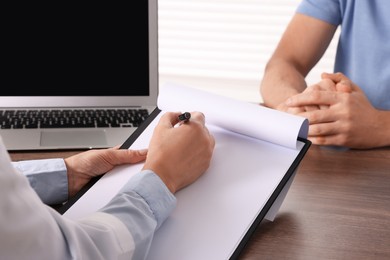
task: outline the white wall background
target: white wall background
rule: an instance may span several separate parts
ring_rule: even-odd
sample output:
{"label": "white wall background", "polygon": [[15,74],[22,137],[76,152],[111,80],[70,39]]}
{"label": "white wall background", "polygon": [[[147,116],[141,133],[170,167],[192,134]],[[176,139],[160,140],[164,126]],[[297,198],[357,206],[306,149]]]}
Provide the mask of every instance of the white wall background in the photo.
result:
{"label": "white wall background", "polygon": [[[259,91],[259,87],[265,66],[294,12],[300,0],[159,0],[159,59],[160,85],[169,81],[206,90],[242,100],[257,103],[262,101]],[[307,81],[313,83],[319,80],[321,71],[332,71],[336,45],[337,33],[328,50],[322,59],[307,77]]]}

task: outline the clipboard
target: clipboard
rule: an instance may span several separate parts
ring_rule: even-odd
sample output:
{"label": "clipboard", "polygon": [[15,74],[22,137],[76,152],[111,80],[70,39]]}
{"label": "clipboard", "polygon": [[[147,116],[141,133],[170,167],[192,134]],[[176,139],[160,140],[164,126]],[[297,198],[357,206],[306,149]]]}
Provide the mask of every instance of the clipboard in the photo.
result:
{"label": "clipboard", "polygon": [[[296,118],[291,122],[294,129],[295,141],[286,143],[295,143],[296,147],[288,147],[234,131],[226,125],[223,126],[213,119],[213,114],[206,113],[206,124],[216,140],[216,145],[210,168],[195,183],[176,193],[178,202],[176,208],[172,214],[156,232],[147,260],[160,259],[237,259],[251,236],[264,218],[273,220],[287,193],[300,163],[312,143],[304,137],[307,125],[306,119]],[[128,175],[137,173],[142,165],[132,165],[114,169],[100,178],[95,179],[71,201],[64,205],[60,210],[64,215],[74,219],[94,210],[85,208],[96,202],[95,210],[106,203],[101,198],[96,199],[100,187],[107,186],[114,187],[111,195],[107,195],[106,202],[122,187],[119,183],[111,182],[116,178],[123,178],[120,183],[132,176],[122,177],[121,172],[126,171]],[[136,149],[143,148],[148,143],[155,125],[164,111],[176,111],[175,107],[164,109],[157,108],[147,119],[122,145],[121,149]],[[181,86],[179,90],[175,86],[171,85],[166,89],[167,93],[176,93],[176,98],[183,91],[191,96],[199,94],[204,98],[210,98],[218,103],[218,98],[226,102],[225,98],[214,96]],[[280,116],[282,121],[290,120],[292,116],[265,110],[266,115],[271,114],[271,119]],[[182,111],[204,111],[199,107],[191,107],[191,103],[184,107],[180,105]],[[233,100],[226,100],[230,105],[235,106]],[[278,124],[272,121],[273,126]],[[161,102],[160,107],[165,107]],[[207,123],[210,118],[211,124]]]}

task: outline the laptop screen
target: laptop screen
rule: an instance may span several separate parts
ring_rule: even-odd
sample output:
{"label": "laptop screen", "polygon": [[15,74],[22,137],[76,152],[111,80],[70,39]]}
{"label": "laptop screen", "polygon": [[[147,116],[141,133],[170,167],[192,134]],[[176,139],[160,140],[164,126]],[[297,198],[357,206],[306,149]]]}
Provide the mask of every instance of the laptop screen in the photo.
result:
{"label": "laptop screen", "polygon": [[34,6],[33,11],[27,8],[19,10],[13,24],[10,50],[12,58],[8,61],[6,74],[9,78],[7,87],[2,88],[2,96],[101,96],[107,97],[120,96],[148,96],[155,93],[150,93],[152,84],[157,84],[157,57],[152,57],[152,65],[150,53],[157,55],[157,39],[150,39],[150,36],[157,38],[156,4],[154,0],[146,1],[134,1],[129,5],[108,4],[104,2],[94,2],[88,5],[68,4],[64,3],[40,8]]}

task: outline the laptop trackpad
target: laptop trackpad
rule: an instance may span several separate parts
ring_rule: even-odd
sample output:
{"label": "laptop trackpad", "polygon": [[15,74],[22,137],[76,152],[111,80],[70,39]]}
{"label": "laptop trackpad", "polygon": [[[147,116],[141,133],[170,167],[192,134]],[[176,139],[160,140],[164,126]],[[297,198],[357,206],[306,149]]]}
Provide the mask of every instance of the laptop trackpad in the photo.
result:
{"label": "laptop trackpad", "polygon": [[58,146],[63,147],[63,146],[80,147],[89,147],[94,148],[92,147],[98,146],[107,145],[107,142],[104,130],[94,130],[92,131],[52,131],[54,132],[46,131],[41,132],[41,146],[45,146],[54,147]]}

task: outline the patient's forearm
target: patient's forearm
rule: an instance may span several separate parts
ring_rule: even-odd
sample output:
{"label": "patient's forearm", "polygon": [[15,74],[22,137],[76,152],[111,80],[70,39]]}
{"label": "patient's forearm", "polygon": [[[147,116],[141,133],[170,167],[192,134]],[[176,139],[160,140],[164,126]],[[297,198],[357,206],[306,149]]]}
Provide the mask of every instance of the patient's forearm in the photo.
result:
{"label": "patient's forearm", "polygon": [[304,78],[302,74],[289,64],[283,61],[270,61],[267,65],[261,84],[260,88],[260,92],[266,106],[270,107],[275,108],[289,97],[290,97],[303,91],[307,86]]}

